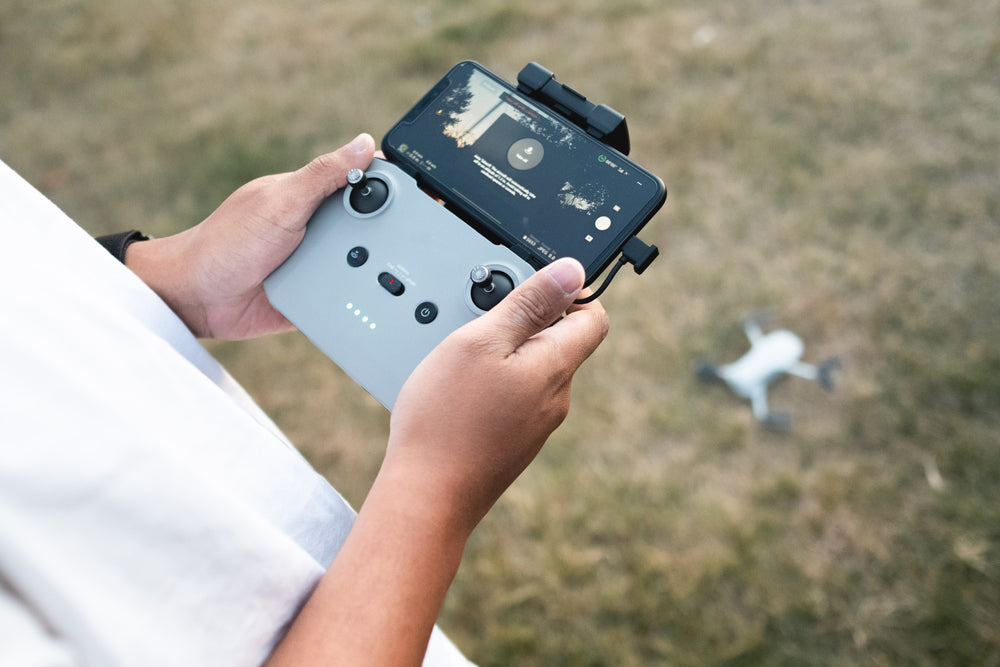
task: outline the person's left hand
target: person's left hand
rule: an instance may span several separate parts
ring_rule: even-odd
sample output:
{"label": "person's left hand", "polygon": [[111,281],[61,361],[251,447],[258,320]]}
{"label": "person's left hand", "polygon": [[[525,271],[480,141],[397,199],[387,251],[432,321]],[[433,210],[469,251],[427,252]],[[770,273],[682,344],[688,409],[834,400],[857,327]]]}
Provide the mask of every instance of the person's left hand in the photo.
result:
{"label": "person's left hand", "polygon": [[132,244],[127,251],[126,264],[162,297],[197,337],[237,340],[293,329],[292,325],[271,306],[263,289],[263,280],[287,258],[302,240],[308,220],[325,198],[346,185],[346,175],[351,168],[366,168],[374,157],[375,145],[371,136],[364,133],[337,151],[318,157],[297,171],[259,178],[239,188],[200,224],[173,236]]}

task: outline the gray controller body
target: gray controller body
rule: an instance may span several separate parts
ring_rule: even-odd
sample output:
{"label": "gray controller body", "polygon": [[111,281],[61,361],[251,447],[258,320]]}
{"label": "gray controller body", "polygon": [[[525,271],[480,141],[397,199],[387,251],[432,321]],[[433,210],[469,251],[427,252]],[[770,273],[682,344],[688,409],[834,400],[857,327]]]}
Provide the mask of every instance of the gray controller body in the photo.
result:
{"label": "gray controller body", "polygon": [[263,282],[271,304],[362,387],[391,411],[402,386],[422,359],[449,334],[485,312],[473,303],[470,271],[479,264],[508,275],[516,286],[528,278],[535,270],[507,247],[491,242],[418,188],[416,181],[393,164],[376,158],[365,175],[385,182],[389,191],[385,204],[372,213],[359,213],[350,205],[351,186],[332,194],[316,211],[307,226],[305,237],[294,253]]}

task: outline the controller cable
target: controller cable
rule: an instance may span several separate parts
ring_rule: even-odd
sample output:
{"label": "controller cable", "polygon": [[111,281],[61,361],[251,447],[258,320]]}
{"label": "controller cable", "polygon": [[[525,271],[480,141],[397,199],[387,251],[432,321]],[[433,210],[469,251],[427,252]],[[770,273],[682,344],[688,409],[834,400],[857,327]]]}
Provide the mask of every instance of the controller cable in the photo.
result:
{"label": "controller cable", "polygon": [[658,246],[646,244],[637,237],[633,237],[628,240],[623,248],[621,257],[595,292],[587,297],[575,300],[574,304],[582,305],[594,301],[602,295],[620,269],[627,263],[631,263],[636,274],[642,274],[659,254]]}

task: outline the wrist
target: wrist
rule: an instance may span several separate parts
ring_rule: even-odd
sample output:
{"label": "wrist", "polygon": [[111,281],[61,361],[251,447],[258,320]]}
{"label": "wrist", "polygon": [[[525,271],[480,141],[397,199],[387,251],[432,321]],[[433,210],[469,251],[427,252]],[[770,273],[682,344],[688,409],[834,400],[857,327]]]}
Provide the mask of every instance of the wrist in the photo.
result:
{"label": "wrist", "polygon": [[439,470],[435,471],[433,466],[413,466],[402,463],[390,453],[383,464],[366,500],[366,505],[373,501],[383,508],[391,507],[392,512],[415,529],[429,536],[433,536],[439,543],[461,554],[466,541],[484,513],[477,510],[478,504],[456,492]]}
{"label": "wrist", "polygon": [[205,316],[194,287],[190,280],[192,270],[188,248],[188,232],[182,232],[173,236],[152,239],[129,245],[124,257],[124,264],[153,290],[173,311],[196,336],[203,336]]}

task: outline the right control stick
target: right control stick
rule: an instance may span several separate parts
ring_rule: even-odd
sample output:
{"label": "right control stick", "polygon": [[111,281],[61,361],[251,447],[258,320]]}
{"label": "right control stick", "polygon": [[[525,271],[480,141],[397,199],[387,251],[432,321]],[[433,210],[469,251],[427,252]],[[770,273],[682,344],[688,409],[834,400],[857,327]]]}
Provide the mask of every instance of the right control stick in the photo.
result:
{"label": "right control stick", "polygon": [[514,289],[514,284],[510,276],[501,271],[492,270],[482,265],[476,265],[470,273],[470,278],[473,284],[471,290],[471,297],[474,304],[483,311],[489,310],[497,304]]}

